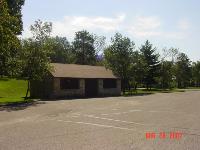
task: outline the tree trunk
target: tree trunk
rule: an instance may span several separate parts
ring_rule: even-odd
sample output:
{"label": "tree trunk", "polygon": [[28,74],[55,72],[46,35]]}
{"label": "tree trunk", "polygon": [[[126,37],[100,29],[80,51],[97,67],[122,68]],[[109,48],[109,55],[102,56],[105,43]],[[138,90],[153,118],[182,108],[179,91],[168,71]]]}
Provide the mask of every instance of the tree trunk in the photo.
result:
{"label": "tree trunk", "polygon": [[124,95],[125,93],[125,88],[126,90],[125,86],[126,85],[125,81],[126,83],[125,79],[122,79],[121,86],[123,93]]}
{"label": "tree trunk", "polygon": [[135,83],[134,88],[134,89],[137,94],[137,83]]}
{"label": "tree trunk", "polygon": [[146,84],[146,89],[149,90],[149,86],[150,85]]}
{"label": "tree trunk", "polygon": [[162,89],[164,89],[164,79],[162,79]]}
{"label": "tree trunk", "polygon": [[29,99],[28,98],[28,93],[30,90],[30,80],[28,80],[28,85],[26,93],[25,100]]}
{"label": "tree trunk", "polygon": [[135,83],[134,88],[134,90],[137,90],[137,83]]}
{"label": "tree trunk", "polygon": [[123,88],[123,91],[122,89],[123,92],[123,96],[125,93],[125,88]]}

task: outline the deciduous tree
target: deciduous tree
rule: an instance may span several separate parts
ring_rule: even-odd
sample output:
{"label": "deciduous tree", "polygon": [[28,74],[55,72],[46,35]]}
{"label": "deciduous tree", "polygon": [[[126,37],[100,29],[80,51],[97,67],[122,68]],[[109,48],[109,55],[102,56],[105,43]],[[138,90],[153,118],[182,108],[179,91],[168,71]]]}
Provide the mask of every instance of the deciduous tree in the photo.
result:
{"label": "deciduous tree", "polygon": [[16,17],[11,15],[10,15],[7,3],[8,2],[4,0],[0,0],[0,75],[9,75],[10,72],[13,72],[13,68],[11,67],[16,57],[15,56],[17,53],[17,51],[20,47],[20,42],[16,35],[16,32],[19,31],[19,27],[17,26],[18,22]]}
{"label": "deciduous tree", "polygon": [[76,32],[74,41],[72,42],[73,46],[73,51],[75,55],[77,64],[88,65],[88,64],[93,65],[96,63],[96,54],[94,46],[94,40],[95,42],[93,35],[88,32],[89,31],[84,30],[82,31]]}
{"label": "deciduous tree", "polygon": [[20,35],[23,29],[22,13],[21,10],[22,12],[22,6],[24,5],[25,1],[26,0],[6,0],[8,5],[8,11],[10,15],[11,16],[15,18],[15,20],[16,21],[12,22],[12,27],[15,28],[15,35]]}
{"label": "deciduous tree", "polygon": [[39,20],[38,21],[37,20],[33,26],[32,24],[30,30],[32,31],[33,35],[33,37],[25,40],[23,40],[22,44],[23,48],[22,57],[21,57],[23,61],[23,76],[27,77],[28,81],[28,86],[26,96],[27,99],[28,92],[30,89],[30,81],[33,80],[43,80],[43,79],[49,72],[51,68],[50,63],[50,56],[49,58],[52,49],[51,44],[49,44],[48,40],[49,40],[52,29],[52,24],[49,22],[43,22]]}
{"label": "deciduous tree", "polygon": [[135,91],[137,88],[138,84],[142,84],[143,83],[145,78],[144,78],[146,75],[148,71],[148,67],[143,55],[138,51],[134,51],[136,52],[133,52],[131,66],[131,81],[134,85]]}
{"label": "deciduous tree", "polygon": [[75,61],[75,56],[72,52],[72,47],[70,43],[67,39],[68,38],[62,37],[55,36],[57,37],[53,37],[49,39],[49,42],[52,48],[52,52],[50,56],[51,62],[56,63],[74,63]]}
{"label": "deciduous tree", "polygon": [[105,59],[105,63],[106,67],[111,69],[114,73],[115,74],[121,78],[122,82],[122,86],[123,92],[129,86],[129,82],[131,78],[131,67],[132,57],[134,46],[135,44],[127,37],[123,37],[120,33],[116,33],[114,37],[111,40],[111,44],[104,52]]}

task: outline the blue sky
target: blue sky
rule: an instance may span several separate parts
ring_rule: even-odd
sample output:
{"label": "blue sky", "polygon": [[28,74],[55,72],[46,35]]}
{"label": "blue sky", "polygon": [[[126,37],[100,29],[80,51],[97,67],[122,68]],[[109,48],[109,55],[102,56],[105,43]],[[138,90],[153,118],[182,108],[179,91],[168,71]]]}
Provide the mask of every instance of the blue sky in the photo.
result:
{"label": "blue sky", "polygon": [[65,36],[70,40],[74,38],[74,32],[84,29],[97,34],[106,36],[109,42],[111,36],[113,36],[115,32],[119,32],[126,36],[128,36],[135,42],[137,47],[138,47],[148,39],[160,50],[165,47],[169,48],[172,47],[180,48],[180,51],[185,52],[193,61],[200,60],[200,52],[198,44],[200,42],[199,38],[200,28],[200,21],[199,17],[200,11],[199,7],[200,5],[200,1],[196,0],[70,0],[72,1],[66,0],[26,0],[23,9],[23,13],[24,29],[23,36],[26,37],[30,36],[29,27],[35,20],[40,19],[44,21],[49,21],[53,23],[53,35]]}

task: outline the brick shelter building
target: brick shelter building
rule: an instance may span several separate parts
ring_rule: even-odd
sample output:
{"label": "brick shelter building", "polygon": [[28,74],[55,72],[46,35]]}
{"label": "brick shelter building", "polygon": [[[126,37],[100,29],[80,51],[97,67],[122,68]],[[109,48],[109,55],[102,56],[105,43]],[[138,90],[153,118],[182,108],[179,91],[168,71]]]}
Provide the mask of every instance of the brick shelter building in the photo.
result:
{"label": "brick shelter building", "polygon": [[52,63],[53,70],[50,73],[42,82],[36,81],[31,81],[30,86],[30,93],[31,97],[40,98],[58,98],[79,97],[90,97],[113,96],[119,96],[121,93],[121,80],[112,73],[112,71],[102,66],[76,65],[78,64],[68,64]]}

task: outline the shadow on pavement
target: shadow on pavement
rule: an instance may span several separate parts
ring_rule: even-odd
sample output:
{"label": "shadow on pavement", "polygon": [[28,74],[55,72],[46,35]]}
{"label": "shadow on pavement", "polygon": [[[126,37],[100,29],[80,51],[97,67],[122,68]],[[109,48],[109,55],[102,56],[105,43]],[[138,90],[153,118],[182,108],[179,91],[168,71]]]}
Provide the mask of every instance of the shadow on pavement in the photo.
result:
{"label": "shadow on pavement", "polygon": [[27,101],[25,102],[12,104],[12,103],[10,104],[0,105],[0,111],[9,111],[7,112],[16,111],[23,110],[30,107],[35,107],[42,104],[43,104],[47,103],[43,101]]}

